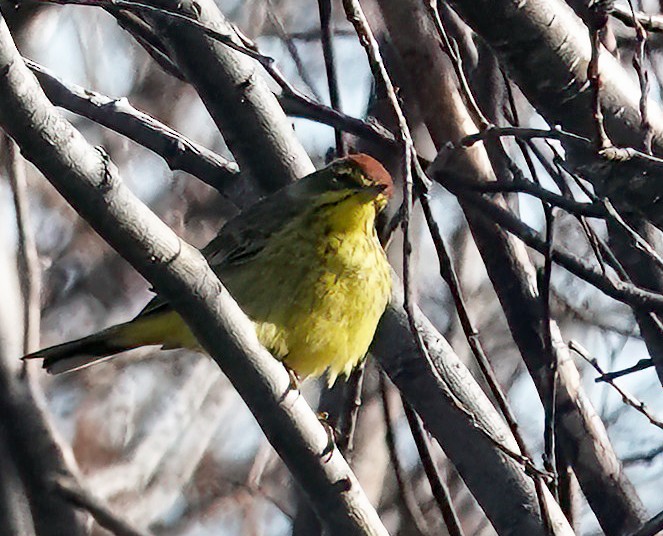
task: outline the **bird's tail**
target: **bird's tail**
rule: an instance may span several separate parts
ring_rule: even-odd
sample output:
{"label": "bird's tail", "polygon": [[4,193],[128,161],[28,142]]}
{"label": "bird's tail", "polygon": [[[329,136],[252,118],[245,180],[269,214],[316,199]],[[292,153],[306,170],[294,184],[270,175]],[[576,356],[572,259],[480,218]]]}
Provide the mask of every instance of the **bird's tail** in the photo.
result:
{"label": "bird's tail", "polygon": [[50,374],[57,374],[77,370],[88,366],[121,352],[142,346],[160,344],[164,342],[161,332],[160,315],[140,317],[129,322],[117,325],[86,337],[50,347],[24,356],[23,359],[43,359],[43,366]]}

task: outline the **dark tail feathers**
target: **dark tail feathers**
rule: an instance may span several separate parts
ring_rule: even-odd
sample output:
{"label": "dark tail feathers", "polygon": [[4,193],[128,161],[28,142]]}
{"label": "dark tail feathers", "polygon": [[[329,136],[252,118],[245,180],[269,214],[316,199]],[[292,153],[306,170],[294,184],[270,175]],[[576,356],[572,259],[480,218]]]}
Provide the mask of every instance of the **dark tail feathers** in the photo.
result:
{"label": "dark tail feathers", "polygon": [[53,346],[24,356],[23,359],[43,359],[43,366],[50,374],[58,374],[73,371],[86,367],[112,355],[140,346],[142,344],[126,344],[121,341],[121,329],[124,325],[119,325],[80,339]]}

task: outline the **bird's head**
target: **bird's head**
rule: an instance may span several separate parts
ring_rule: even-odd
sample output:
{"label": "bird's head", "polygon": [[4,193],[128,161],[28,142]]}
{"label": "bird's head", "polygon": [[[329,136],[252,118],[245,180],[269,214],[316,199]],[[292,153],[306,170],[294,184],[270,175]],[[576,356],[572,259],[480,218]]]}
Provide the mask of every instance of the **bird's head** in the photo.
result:
{"label": "bird's head", "polygon": [[337,160],[310,176],[321,190],[320,201],[321,206],[340,202],[346,199],[353,198],[365,203],[374,202],[378,211],[383,209],[386,205],[393,192],[393,181],[390,175],[380,162],[366,154],[358,153]]}

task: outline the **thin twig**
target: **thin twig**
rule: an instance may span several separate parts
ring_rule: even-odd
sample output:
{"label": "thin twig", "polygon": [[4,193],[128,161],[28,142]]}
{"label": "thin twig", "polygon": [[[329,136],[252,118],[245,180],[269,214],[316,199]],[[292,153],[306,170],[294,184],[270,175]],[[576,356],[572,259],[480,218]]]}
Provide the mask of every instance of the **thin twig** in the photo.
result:
{"label": "thin twig", "polygon": [[[480,141],[507,136],[517,137],[525,140],[538,139],[555,140],[576,146],[594,153],[596,148],[592,148],[592,143],[588,138],[569,132],[557,127],[550,129],[543,129],[520,127],[501,127],[491,126],[480,132],[464,137],[458,145],[448,144],[446,150],[455,150],[463,146],[469,147]],[[632,162],[644,165],[656,170],[663,166],[663,159],[637,150],[631,147],[618,147],[611,145],[599,150],[597,154],[605,161],[617,163]]]}
{"label": "thin twig", "polygon": [[[663,312],[663,295],[623,281],[613,281],[594,268],[584,260],[566,250],[555,247],[553,251],[553,260],[559,265],[614,299],[636,308],[659,312]],[[517,237],[530,247],[543,254],[546,250],[545,241],[540,234],[507,210],[488,199],[475,194],[463,195],[463,191],[454,187],[453,192],[461,196],[469,202],[482,210],[481,214],[485,217],[500,224],[510,233]]]}
{"label": "thin twig", "polygon": [[239,167],[212,151],[198,144],[147,114],[136,109],[124,98],[115,99],[80,86],[62,81],[46,68],[35,62],[24,58],[26,64],[36,76],[51,102],[72,112],[87,118],[120,134],[149,149],[163,158],[171,170],[181,170],[189,173],[221,192],[227,191],[229,186],[235,183],[239,177]]}
{"label": "thin twig", "polygon": [[21,156],[15,143],[11,138],[5,135],[5,144],[8,154],[8,176],[13,198],[18,238],[17,243],[17,258],[19,266],[19,279],[23,300],[23,353],[28,353],[34,351],[39,347],[40,331],[40,298],[41,282],[39,260],[33,228],[31,222],[29,205],[25,163]]}
{"label": "thin twig", "polygon": [[474,122],[481,130],[488,128],[491,124],[480,109],[469,86],[462,64],[462,57],[458,49],[457,43],[451,39],[449,37],[440,15],[438,7],[438,0],[423,0],[426,7],[433,22],[440,41],[440,49],[447,55],[451,62],[454,72],[459,83],[463,99]]}
{"label": "thin twig", "polygon": [[661,445],[656,447],[645,452],[631,454],[622,458],[622,462],[625,466],[632,465],[639,463],[643,463],[648,464],[653,462],[659,456],[663,454],[663,445]]}
{"label": "thin twig", "polygon": [[463,531],[459,520],[453,505],[449,491],[433,460],[427,435],[418,416],[405,400],[402,399],[405,414],[426,475],[431,488],[432,494],[441,512],[448,532],[450,536],[463,536]]}
{"label": "thin twig", "polygon": [[267,8],[267,16],[278,36],[285,44],[289,54],[294,63],[299,76],[316,100],[321,102],[322,99],[316,89],[314,82],[309,75],[297,48],[291,36],[286,29],[281,18],[278,14],[273,0],[266,0]]}
{"label": "thin twig", "polygon": [[[333,41],[332,14],[332,0],[318,0],[321,35],[321,40],[331,107],[335,110],[341,112],[341,106],[340,93],[336,67]],[[343,132],[339,129],[335,129],[336,156],[341,157],[345,156],[347,149],[343,137]]]}
{"label": "thin twig", "polygon": [[394,136],[385,128],[380,125],[363,121],[359,119],[340,113],[313,100],[296,89],[285,77],[277,67],[274,58],[261,53],[256,44],[240,31],[236,26],[232,25],[240,42],[233,40],[232,36],[221,33],[193,18],[182,13],[127,0],[26,0],[27,2],[41,4],[46,3],[82,5],[116,9],[120,8],[129,11],[146,12],[172,18],[199,29],[206,35],[231,48],[256,60],[274,80],[279,85],[283,92],[281,100],[297,106],[298,111],[293,114],[298,115],[340,128],[357,135],[362,135],[379,143],[391,145],[395,143]]}
{"label": "thin twig", "polygon": [[109,508],[80,486],[73,479],[67,478],[58,478],[53,481],[53,486],[56,492],[75,506],[84,510],[90,513],[101,527],[105,528],[117,536],[149,536],[149,533],[133,527],[127,522],[108,509]]}
{"label": "thin twig", "polygon": [[639,529],[631,534],[630,536],[659,536],[663,530],[663,510],[656,515],[648,521]]}
{"label": "thin twig", "polygon": [[639,11],[633,11],[629,8],[625,8],[618,5],[614,5],[610,13],[615,18],[619,20],[627,26],[632,27],[634,26],[634,18],[645,29],[650,32],[660,33],[663,32],[663,16],[659,14],[650,14]]}
{"label": "thin twig", "polygon": [[[645,403],[639,400],[619,386],[611,379],[604,380],[615,389],[621,396],[624,403],[633,408],[640,413],[653,425],[663,430],[663,421],[659,419],[649,411]],[[586,361],[603,377],[605,377],[605,373],[598,363],[596,359],[589,354],[589,352],[576,341],[569,341],[569,348],[576,353]]]}
{"label": "thin twig", "polygon": [[542,307],[543,324],[541,328],[548,361],[548,395],[544,399],[544,467],[554,476],[551,485],[551,491],[557,499],[557,477],[555,457],[556,450],[555,443],[558,371],[557,352],[554,351],[551,331],[550,292],[553,261],[552,256],[554,236],[554,215],[550,206],[544,204],[544,211],[546,222],[546,247],[543,273],[540,279],[539,291]]}
{"label": "thin twig", "polygon": [[394,426],[395,418],[394,413],[387,390],[388,386],[384,373],[380,372],[379,376],[381,397],[385,423],[386,427],[385,438],[396,481],[403,503],[405,510],[405,514],[409,516],[413,524],[422,535],[427,536],[431,534],[426,518],[421,510],[413,489],[401,464],[396,445],[396,440],[394,430]]}
{"label": "thin twig", "polygon": [[636,248],[644,253],[657,264],[663,270],[663,260],[653,247],[635,230],[626,222],[608,199],[602,199],[601,201],[612,220],[614,222],[626,232],[633,240]]}
{"label": "thin twig", "polygon": [[365,121],[342,113],[322,104],[316,102],[302,94],[291,94],[285,91],[277,97],[285,112],[289,115],[309,119],[355,135],[389,149],[393,149],[398,143],[393,134],[384,126],[373,120]]}
{"label": "thin twig", "polygon": [[256,60],[266,69],[275,64],[274,58],[262,54],[235,41],[231,35],[222,33],[210,27],[185,13],[132,0],[24,0],[26,4],[47,4],[70,5],[88,6],[115,9],[122,9],[134,13],[145,13],[179,21],[190,25],[200,30],[205,35],[231,48]]}
{"label": "thin twig", "polygon": [[346,459],[351,459],[354,446],[354,438],[357,424],[358,416],[362,403],[362,391],[366,367],[362,364],[353,371],[346,385],[345,394],[346,394],[344,414],[342,420],[343,427],[341,433],[341,439],[338,445]]}
{"label": "thin twig", "polygon": [[595,379],[595,383],[603,382],[607,382],[624,376],[633,373],[655,366],[651,358],[644,358],[646,359],[641,359],[634,365],[630,367],[617,371],[605,373]]}
{"label": "thin twig", "polygon": [[500,182],[496,181],[459,185],[464,188],[484,193],[506,193],[510,192],[523,193],[533,196],[540,200],[563,209],[569,213],[596,218],[602,218],[606,217],[606,211],[604,206],[600,203],[593,202],[589,203],[576,201],[557,194],[535,183],[525,180],[517,178],[510,182]]}
{"label": "thin twig", "polygon": [[649,120],[648,109],[648,97],[650,85],[649,80],[649,74],[645,69],[644,65],[646,52],[647,33],[642,24],[639,23],[632,1],[627,0],[632,13],[632,18],[636,36],[637,48],[637,52],[633,57],[632,63],[637,75],[640,87],[641,93],[639,101],[639,107],[641,118],[641,126],[643,133],[643,149],[646,154],[652,154],[652,142],[654,135],[653,128]]}
{"label": "thin twig", "polygon": [[598,150],[609,148],[612,144],[605,129],[601,104],[600,93],[600,86],[599,59],[601,47],[601,32],[605,27],[608,21],[608,14],[603,2],[594,2],[589,4],[589,16],[587,21],[589,29],[591,46],[591,56],[587,68],[587,79],[590,85],[592,100],[592,115],[596,132],[595,143]]}

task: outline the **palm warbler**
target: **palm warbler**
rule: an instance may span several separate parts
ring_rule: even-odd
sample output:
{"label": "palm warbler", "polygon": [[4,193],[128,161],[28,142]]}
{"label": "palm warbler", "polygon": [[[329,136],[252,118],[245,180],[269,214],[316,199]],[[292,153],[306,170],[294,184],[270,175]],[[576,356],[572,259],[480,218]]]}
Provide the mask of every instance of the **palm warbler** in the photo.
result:
{"label": "palm warbler", "polygon": [[[260,342],[301,378],[321,376],[327,370],[329,385],[340,375],[347,376],[364,358],[389,299],[391,280],[389,265],[377,237],[374,225],[377,213],[384,208],[393,190],[392,178],[380,163],[366,154],[356,154],[338,160],[265,198],[227,223],[203,251],[208,262],[254,324]],[[163,349],[200,347],[181,317],[158,295],[132,320],[86,337],[28,354],[25,359],[44,358],[44,367],[52,374],[76,370],[123,351],[146,345],[160,345]]]}

